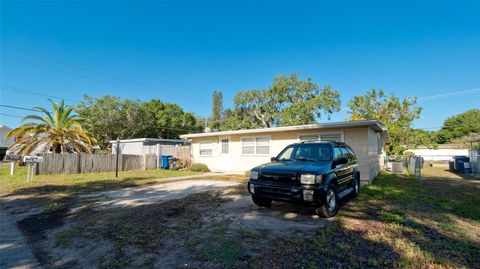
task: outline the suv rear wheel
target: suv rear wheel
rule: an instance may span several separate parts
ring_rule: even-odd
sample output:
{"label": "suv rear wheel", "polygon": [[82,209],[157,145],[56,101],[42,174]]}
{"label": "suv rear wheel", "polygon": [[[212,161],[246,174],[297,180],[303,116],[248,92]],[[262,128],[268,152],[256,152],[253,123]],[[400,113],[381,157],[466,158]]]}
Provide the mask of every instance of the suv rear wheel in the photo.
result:
{"label": "suv rear wheel", "polygon": [[271,199],[261,198],[260,197],[252,196],[252,199],[255,204],[262,207],[270,207],[271,205],[272,200]]}
{"label": "suv rear wheel", "polygon": [[326,194],[324,198],[324,201],[322,201],[322,206],[321,206],[315,210],[317,214],[321,217],[328,218],[335,216],[338,211],[338,203],[339,201],[337,192],[335,186],[332,184],[330,184],[327,189]]}
{"label": "suv rear wheel", "polygon": [[355,173],[354,176],[352,184],[353,190],[351,193],[351,196],[354,197],[358,197],[360,190],[360,177],[359,173]]}

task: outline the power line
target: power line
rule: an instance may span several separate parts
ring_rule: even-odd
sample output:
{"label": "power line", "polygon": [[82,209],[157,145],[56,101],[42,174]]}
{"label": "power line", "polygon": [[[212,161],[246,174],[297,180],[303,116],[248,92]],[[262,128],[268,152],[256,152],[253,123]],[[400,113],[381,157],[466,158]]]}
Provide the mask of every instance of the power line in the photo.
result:
{"label": "power line", "polygon": [[[160,91],[168,93],[167,91],[142,83],[137,82],[117,76],[98,71],[93,69],[82,66],[64,61],[54,57],[47,55],[41,55],[37,53],[32,52],[7,43],[9,42],[2,41],[2,46],[6,46],[21,51],[26,54],[31,55],[35,57],[42,58],[64,65],[72,67],[81,70],[89,72],[94,74],[104,76],[116,80],[132,84],[143,87],[152,89],[156,91]],[[182,96],[182,97],[194,99],[202,101],[207,101],[202,99],[194,98],[187,96]],[[176,96],[181,96],[180,94]]]}
{"label": "power line", "polygon": [[5,55],[1,56],[9,59],[24,63],[51,70],[64,73],[75,76],[81,77],[85,79],[89,79],[121,87],[127,88],[133,90],[147,92],[151,94],[157,94],[160,92],[173,98],[190,100],[204,103],[209,101],[202,99],[193,97],[170,93],[164,90],[160,89],[141,83],[133,81],[119,77],[96,71],[92,69],[69,63],[56,59],[48,57],[42,56],[32,53],[26,53],[36,57],[49,59],[51,61],[55,62],[81,70],[89,72],[94,74],[103,76],[119,81],[150,89],[155,91],[149,91],[141,90],[137,88],[133,88],[128,86],[115,84],[113,83],[83,75],[74,73],[59,69],[54,68],[36,63],[32,62]]}
{"label": "power line", "polygon": [[476,88],[472,89],[459,91],[456,91],[448,92],[440,94],[428,96],[420,97],[416,99],[419,101],[427,101],[441,99],[450,97],[454,96],[470,94],[478,92],[480,92],[480,88]]}
{"label": "power line", "polygon": [[23,110],[37,112],[43,112],[40,110],[27,108],[15,106],[7,105],[0,104],[0,107],[12,108],[13,109]]}
{"label": "power line", "polygon": [[12,114],[0,113],[0,115],[5,116],[13,117],[20,118],[24,118],[24,116],[14,115]]}
{"label": "power line", "polygon": [[3,86],[0,86],[0,90],[5,91],[17,92],[21,92],[33,95],[46,97],[58,99],[62,99],[68,101],[77,103],[81,102],[80,100],[72,99],[54,95],[44,94],[39,92],[27,90],[22,88],[13,87],[9,87],[5,86],[1,85]]}

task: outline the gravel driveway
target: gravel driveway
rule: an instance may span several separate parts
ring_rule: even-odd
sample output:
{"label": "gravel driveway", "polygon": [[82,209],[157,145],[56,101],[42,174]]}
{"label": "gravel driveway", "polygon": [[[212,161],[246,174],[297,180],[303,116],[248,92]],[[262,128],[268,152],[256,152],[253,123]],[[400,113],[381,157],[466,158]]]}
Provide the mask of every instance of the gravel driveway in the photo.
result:
{"label": "gravel driveway", "polygon": [[103,209],[119,207],[133,206],[137,206],[155,203],[175,199],[183,198],[191,194],[204,192],[214,190],[218,190],[239,185],[241,183],[213,180],[200,180],[187,180],[175,182],[146,186],[127,188],[111,191],[90,194],[79,196],[83,199],[95,201],[94,207],[98,209]]}

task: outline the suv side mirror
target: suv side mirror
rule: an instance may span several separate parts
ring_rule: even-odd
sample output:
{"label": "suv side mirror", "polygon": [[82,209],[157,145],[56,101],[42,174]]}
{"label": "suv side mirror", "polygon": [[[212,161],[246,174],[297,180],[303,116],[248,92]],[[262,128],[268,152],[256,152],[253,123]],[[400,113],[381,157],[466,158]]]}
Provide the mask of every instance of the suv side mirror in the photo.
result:
{"label": "suv side mirror", "polygon": [[271,157],[270,161],[271,159],[271,162],[273,162],[277,161],[277,158],[275,157]]}
{"label": "suv side mirror", "polygon": [[335,163],[335,165],[347,164],[348,163],[348,159],[344,157],[336,159],[334,163]]}

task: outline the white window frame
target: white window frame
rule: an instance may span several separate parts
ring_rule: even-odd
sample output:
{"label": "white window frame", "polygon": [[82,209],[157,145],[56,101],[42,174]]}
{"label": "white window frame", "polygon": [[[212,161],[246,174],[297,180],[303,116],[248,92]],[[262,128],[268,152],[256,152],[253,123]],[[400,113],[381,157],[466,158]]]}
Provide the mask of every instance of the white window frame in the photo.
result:
{"label": "white window frame", "polygon": [[[263,136],[250,136],[240,137],[240,148],[241,156],[270,156],[271,152],[271,136],[267,135]],[[267,138],[268,140],[268,154],[257,154],[257,139],[261,139],[259,138]],[[254,153],[252,154],[244,154],[243,152],[243,148],[244,140],[247,139],[254,139],[254,146],[253,144],[254,149]]]}
{"label": "white window frame", "polygon": [[299,137],[304,136],[311,135],[309,136],[317,135],[320,139],[316,141],[322,141],[321,138],[322,135],[340,135],[340,141],[337,142],[345,142],[344,139],[344,131],[337,131],[335,132],[326,132],[308,133],[299,133],[297,134],[297,138],[299,142],[302,142],[301,138]]}
{"label": "white window frame", "polygon": [[[231,136],[222,136],[224,137],[219,137],[219,141],[220,155],[226,155],[231,153]],[[226,153],[223,152],[223,140],[228,140],[228,152]]]}
{"label": "white window frame", "polygon": [[[209,157],[213,156],[214,150],[213,141],[211,140],[207,140],[203,141],[199,141],[198,144],[198,153],[200,157]],[[201,144],[205,144],[208,143],[211,145],[211,154],[206,154],[208,155],[202,154],[201,153]]]}

